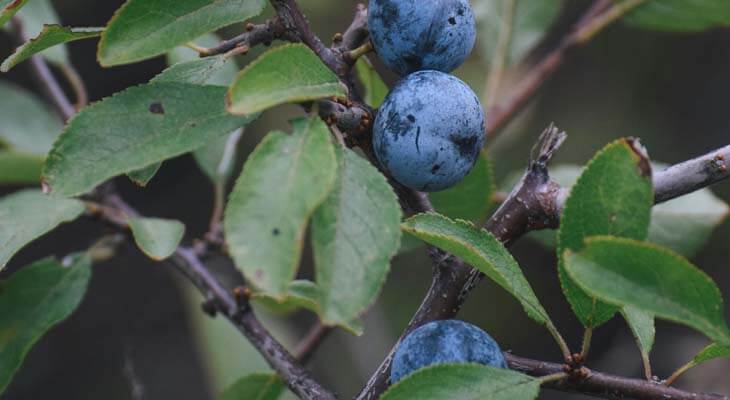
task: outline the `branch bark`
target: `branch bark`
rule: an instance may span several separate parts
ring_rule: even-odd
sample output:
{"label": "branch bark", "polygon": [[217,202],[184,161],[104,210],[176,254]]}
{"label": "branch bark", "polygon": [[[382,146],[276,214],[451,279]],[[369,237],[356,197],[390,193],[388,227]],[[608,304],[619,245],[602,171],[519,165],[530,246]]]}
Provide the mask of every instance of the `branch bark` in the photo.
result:
{"label": "branch bark", "polygon": [[[545,384],[544,387],[562,391],[575,392],[610,399],[620,399],[631,398],[639,400],[653,400],[657,399],[678,400],[728,400],[727,396],[716,394],[709,394],[693,393],[666,386],[659,383],[645,380],[625,378],[584,369],[581,373],[587,374],[587,378],[579,379],[569,378]],[[505,353],[505,357],[511,369],[536,377],[542,377],[564,372],[564,365],[528,359]]]}
{"label": "branch bark", "polygon": [[[206,304],[214,306],[213,314],[220,313],[234,325],[253,345],[280,376],[291,390],[301,398],[308,400],[335,400],[336,396],[313,379],[297,359],[288,352],[259,322],[246,297],[237,297],[222,284],[208,269],[199,258],[194,249],[180,246],[176,250],[171,260],[174,266],[197,287],[206,299]],[[93,207],[103,219],[124,230],[128,229],[127,217],[139,216],[138,212],[130,206],[120,197],[112,192],[103,197],[101,206]],[[312,339],[313,347],[321,338]]]}

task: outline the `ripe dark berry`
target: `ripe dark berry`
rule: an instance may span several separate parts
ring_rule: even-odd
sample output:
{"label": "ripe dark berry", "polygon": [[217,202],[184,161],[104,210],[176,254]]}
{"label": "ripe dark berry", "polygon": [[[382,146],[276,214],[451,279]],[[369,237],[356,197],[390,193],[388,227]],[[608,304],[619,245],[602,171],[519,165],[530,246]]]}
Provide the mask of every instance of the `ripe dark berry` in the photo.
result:
{"label": "ripe dark berry", "polygon": [[401,184],[419,191],[437,191],[445,189],[461,181],[473,167],[483,146],[485,131],[485,115],[477,96],[464,82],[450,75],[436,71],[420,71],[407,76],[394,87],[384,101],[375,120],[373,136],[373,145],[377,158],[386,170]]}

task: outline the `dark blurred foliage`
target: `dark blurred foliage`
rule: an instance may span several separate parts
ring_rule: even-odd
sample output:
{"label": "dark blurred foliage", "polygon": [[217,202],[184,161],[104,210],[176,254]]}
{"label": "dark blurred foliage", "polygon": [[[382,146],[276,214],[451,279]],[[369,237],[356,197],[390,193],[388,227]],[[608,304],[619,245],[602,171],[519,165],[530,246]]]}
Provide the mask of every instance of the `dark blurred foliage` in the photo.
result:
{"label": "dark blurred foliage", "polygon": [[[584,163],[605,144],[622,136],[639,136],[655,160],[677,162],[730,143],[730,29],[691,35],[661,33],[631,29],[620,24],[603,33],[588,46],[571,52],[565,66],[551,79],[535,101],[496,141],[487,141],[498,178],[523,167],[534,139],[552,121],[570,136],[555,162]],[[183,290],[168,265],[152,263],[127,244],[115,260],[96,266],[90,288],[78,312],[39,341],[2,400],[60,399],[131,399],[134,385],[143,388],[144,399],[210,399],[221,385],[220,375],[234,378],[245,373],[222,365],[211,370],[217,358],[207,359],[195,336],[200,324],[208,323]],[[417,306],[430,281],[430,261],[420,251],[397,257],[381,298],[365,319],[365,334],[360,339],[338,332],[328,338],[310,365],[315,376],[346,398],[355,393],[382,359]],[[211,204],[211,187],[189,156],[167,161],[148,189],[138,189],[124,179],[116,180],[124,196],[145,214],[180,219],[187,224],[187,240],[204,233]],[[548,334],[526,317],[518,304],[501,289],[486,281],[476,291],[460,316],[486,329],[506,348],[524,356],[558,361],[560,356]],[[512,248],[537,293],[572,346],[578,348],[582,330],[563,297],[556,277],[554,255],[527,238]],[[83,41],[70,45],[73,60],[87,84],[94,101],[151,78],[165,67],[162,59],[104,70],[95,63],[95,42]],[[630,376],[641,377],[640,356],[623,321],[616,318],[596,332],[589,367]],[[63,227],[26,248],[11,262],[10,271],[50,253],[60,255],[87,247],[107,229],[92,221],[85,220]],[[686,329],[660,322],[653,358],[656,375],[665,377],[704,345],[704,338]],[[318,34],[327,39],[347,26],[356,2],[350,0],[309,0],[301,2]],[[729,248],[730,224],[724,224],[694,261],[715,279],[726,295],[730,295]],[[123,1],[56,0],[55,4],[65,25],[102,26]],[[726,361],[716,361],[689,373],[678,385],[687,389],[730,393]],[[271,128],[286,128],[288,119],[301,111],[294,106],[269,111],[247,131],[242,147],[246,155]],[[271,326],[289,343],[296,340],[314,320],[304,312],[286,320],[277,317]],[[457,72],[479,93],[483,89],[487,67],[478,54]],[[586,2],[574,0],[549,37],[556,40]],[[36,89],[27,69],[20,66],[2,78]],[[14,43],[4,32],[0,37],[0,55],[8,54]],[[219,340],[214,344],[235,354],[241,341]],[[583,396],[546,392],[541,399],[577,399]],[[730,183],[714,188],[721,198],[730,201]],[[311,272],[310,258],[305,259],[304,275]],[[234,364],[246,365],[250,360],[241,356]],[[229,35],[241,27],[232,27],[222,33]],[[539,49],[549,49],[555,40],[543,44]],[[261,365],[249,349],[252,364]],[[394,75],[381,71],[392,84]],[[248,63],[255,52],[241,60]]]}

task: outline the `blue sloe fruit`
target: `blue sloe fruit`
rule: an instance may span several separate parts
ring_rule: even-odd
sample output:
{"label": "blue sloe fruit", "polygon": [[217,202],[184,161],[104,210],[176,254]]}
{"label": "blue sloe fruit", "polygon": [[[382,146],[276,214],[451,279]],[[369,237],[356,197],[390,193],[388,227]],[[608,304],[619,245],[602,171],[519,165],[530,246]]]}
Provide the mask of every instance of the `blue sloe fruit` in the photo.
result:
{"label": "blue sloe fruit", "polygon": [[459,320],[442,320],[428,323],[411,332],[398,346],[391,367],[391,383],[395,383],[404,377],[424,367],[435,364],[476,363],[502,368],[508,368],[500,347],[491,336],[476,326]]}
{"label": "blue sloe fruit", "polygon": [[485,131],[485,115],[478,98],[468,86],[456,77],[437,71],[420,71],[407,76],[398,82],[388,95],[380,108],[374,124],[373,139],[373,148],[380,163],[399,183],[419,191],[439,191],[458,183],[473,167],[483,146]]}
{"label": "blue sloe fruit", "polygon": [[476,33],[474,14],[467,0],[369,0],[368,21],[372,41],[378,55],[388,68],[403,76],[416,71],[429,69],[449,72],[461,65],[471,52],[475,43]]}

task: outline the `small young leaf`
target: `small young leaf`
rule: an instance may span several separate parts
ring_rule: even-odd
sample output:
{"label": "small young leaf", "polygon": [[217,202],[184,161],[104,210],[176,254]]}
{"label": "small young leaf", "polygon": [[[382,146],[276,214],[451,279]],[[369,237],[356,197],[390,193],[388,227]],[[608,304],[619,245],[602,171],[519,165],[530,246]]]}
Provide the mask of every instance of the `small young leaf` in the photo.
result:
{"label": "small young leaf", "polygon": [[362,56],[357,62],[355,66],[357,75],[364,88],[364,102],[372,107],[377,108],[381,105],[388,93],[389,89],[366,56]]}
{"label": "small young leaf", "polygon": [[224,225],[229,250],[236,264],[243,272],[248,282],[265,294],[280,300],[286,296],[286,289],[295,276],[300,258],[307,221],[315,210],[326,198],[334,184],[337,166],[335,156],[326,125],[318,118],[293,120],[294,133],[290,135],[279,132],[271,132],[248,158],[234,188],[225,212]]}
{"label": "small young leaf", "polygon": [[97,37],[101,35],[103,28],[78,28],[66,27],[58,25],[44,25],[43,29],[36,37],[25,43],[20,47],[0,65],[0,72],[8,72],[11,68],[34,55],[54,46],[61,44],[84,39]]}
{"label": "small young leaf", "polygon": [[540,380],[511,370],[473,364],[441,364],[421,369],[390,387],[383,395],[381,400],[409,400],[418,399],[429,400],[433,399],[466,400],[484,399],[495,400],[532,400],[537,398],[541,384]]}
{"label": "small young leaf", "polygon": [[491,164],[487,158],[487,154],[483,151],[471,171],[461,182],[449,189],[431,194],[430,199],[438,212],[453,219],[463,219],[477,223],[483,220],[491,206],[491,198],[494,192],[494,179]]}
{"label": "small young leaf", "polygon": [[628,239],[600,236],[587,239],[584,249],[579,252],[566,251],[565,258],[566,269],[571,278],[584,290],[597,298],[620,307],[630,306],[666,319],[693,327],[722,345],[730,345],[730,332],[725,321],[723,301],[719,290],[711,278],[677,254],[652,244]]}
{"label": "small young leaf", "polygon": [[590,297],[570,280],[565,271],[563,255],[566,249],[577,251],[582,248],[586,237],[597,235],[611,235],[643,240],[647,235],[653,198],[651,172],[647,159],[634,148],[637,144],[624,139],[608,145],[592,159],[571,191],[562,214],[558,236],[558,269],[563,292],[583,325],[587,327],[597,327],[610,319],[618,309]]}
{"label": "small young leaf", "polygon": [[649,360],[649,355],[653,347],[655,336],[655,319],[653,314],[631,306],[624,306],[621,311],[634,336],[642,354],[644,360]]}
{"label": "small young leaf", "polygon": [[132,182],[141,187],[146,187],[149,182],[156,174],[162,166],[162,162],[157,162],[147,167],[127,173],[127,177],[128,176]]}
{"label": "small young leaf", "polygon": [[136,62],[162,54],[175,47],[195,39],[204,34],[237,22],[244,21],[261,13],[267,4],[264,0],[128,0],[114,15],[103,34],[98,48],[98,59],[103,66],[111,66]]}
{"label": "small young leaf", "polygon": [[228,111],[237,115],[249,115],[281,104],[306,101],[335,96],[345,96],[347,92],[346,88],[337,77],[309,48],[302,44],[288,44],[269,50],[245,68],[238,76],[229,90],[227,98]]}
{"label": "small young leaf", "polygon": [[504,6],[509,3],[502,0],[483,0],[475,3],[474,8],[475,16],[479,25],[479,29],[483,52],[488,60],[492,60],[497,50],[501,27],[505,22],[510,28],[510,39],[506,62],[511,65],[520,61],[539,42],[556,19],[563,4],[563,0],[538,1],[530,0],[512,0],[513,6],[512,17],[510,21],[505,21],[509,14]]}
{"label": "small young leaf", "polygon": [[26,154],[44,157],[51,147],[56,137],[63,128],[63,124],[59,117],[33,94],[20,87],[0,80],[0,147],[6,146],[13,150]]}
{"label": "small young leaf", "polygon": [[694,358],[692,361],[695,365],[703,363],[714,359],[721,358],[730,358],[730,345],[723,346],[716,343],[713,343],[705,348],[698,354]]}
{"label": "small young leaf", "polygon": [[436,214],[419,214],[407,220],[401,225],[403,230],[443,250],[460,258],[482,272],[514,296],[522,305],[529,317],[541,324],[547,326],[552,326],[551,320],[535,295],[517,263],[512,256],[497,239],[486,230],[477,228],[471,223],[461,220],[453,221],[443,216]]}
{"label": "small young leaf", "polygon": [[0,27],[6,24],[25,4],[28,0],[0,0]]}
{"label": "small young leaf", "polygon": [[19,250],[30,242],[52,230],[62,223],[74,220],[84,211],[83,203],[74,199],[58,199],[47,196],[37,190],[28,189],[13,193],[4,197],[0,198],[0,271],[4,268],[12,256]]}
{"label": "small young leaf", "polygon": [[0,394],[4,391],[15,373],[34,344],[48,331],[57,324],[67,318],[77,307],[83,298],[91,275],[90,261],[86,255],[71,257],[71,265],[62,265],[53,258],[44,259],[23,268],[4,281],[0,281]]}
{"label": "small young leaf", "polygon": [[18,152],[4,150],[0,150],[0,184],[32,184],[40,182],[40,176],[44,158],[39,156],[26,154]]}
{"label": "small young leaf", "polygon": [[47,159],[43,175],[53,193],[62,196],[72,196],[82,194],[111,177],[146,167],[152,164],[196,149],[252,121],[255,117],[247,118],[230,116],[224,109],[223,99],[225,88],[214,86],[205,86],[182,83],[152,83],[128,89],[82,110],[69,124],[55,144]]}
{"label": "small young leaf", "polygon": [[[634,26],[646,29],[668,31],[680,31],[685,32],[700,31],[717,27],[730,26],[730,2],[723,0],[690,1],[684,0],[647,0],[623,18],[627,23]],[[617,3],[627,0],[613,0]]]}
{"label": "small young leaf", "polygon": [[172,220],[153,218],[131,218],[128,222],[136,243],[143,252],[152,259],[160,261],[172,256],[184,235],[185,227],[182,223],[176,220]]}
{"label": "small young leaf", "polygon": [[368,162],[349,149],[340,147],[336,150],[338,165],[338,176],[335,184],[327,199],[315,212],[312,223],[312,236],[317,284],[320,289],[320,315],[324,323],[345,326],[356,319],[373,303],[381,289],[390,268],[390,260],[399,248],[401,211],[397,198],[389,184],[380,172]]}
{"label": "small young leaf", "polygon": [[259,373],[246,376],[237,381],[223,392],[218,398],[218,400],[278,400],[285,388],[282,379],[274,374]]}

